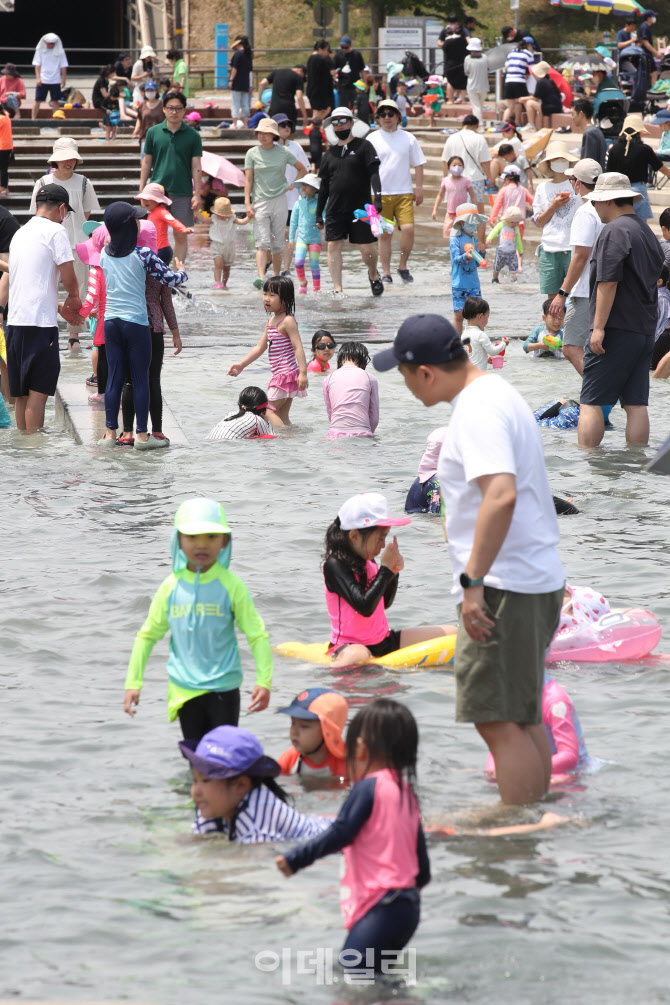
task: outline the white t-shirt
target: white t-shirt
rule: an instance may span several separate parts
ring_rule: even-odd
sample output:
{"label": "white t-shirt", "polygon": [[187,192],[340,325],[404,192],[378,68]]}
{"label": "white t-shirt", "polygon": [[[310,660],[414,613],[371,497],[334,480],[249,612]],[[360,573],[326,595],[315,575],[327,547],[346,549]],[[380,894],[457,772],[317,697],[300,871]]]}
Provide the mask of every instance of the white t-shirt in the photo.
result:
{"label": "white t-shirt", "polygon": [[386,132],[380,128],[369,134],[366,138],[376,150],[380,160],[380,175],[382,195],[412,194],[413,190],[411,168],[425,164],[426,158],[415,136],[398,127],[394,132]]}
{"label": "white t-shirt", "polygon": [[570,230],[573,218],[582,201],[580,197],[574,195],[569,180],[558,183],[547,181],[539,185],[536,191],[533,203],[533,219],[548,209],[556,195],[561,192],[566,192],[570,193],[570,199],[556,211],[551,219],[542,227],[542,246],[545,252],[564,252],[570,250]]}
{"label": "white t-shirt", "polygon": [[565,581],[565,574],[557,553],[559,537],[558,523],[545,469],[541,435],[532,412],[520,394],[499,375],[486,375],[474,380],[453,399],[451,420],[438,461],[438,476],[444,503],[445,527],[454,581],[452,592],[460,603],[463,594],[458,578],[464,572],[472,550],[476,522],[482,498],[476,478],[506,472],[515,476],[517,497],[511,524],[504,541],[485,579],[485,585],[520,593],[538,594],[559,590]]}
{"label": "white t-shirt", "polygon": [[460,156],[464,163],[464,174],[472,181],[479,181],[486,180],[486,175],[480,165],[491,161],[491,152],[484,136],[465,128],[447,138],[442,154],[442,160],[446,162],[453,156]]}
{"label": "white t-shirt", "polygon": [[[591,202],[587,202],[578,208],[573,218],[570,230],[570,245],[573,255],[576,246],[593,248],[597,238],[604,226]],[[570,293],[572,297],[589,297],[590,293],[589,285],[590,263],[590,257],[585,264],[580,277]]]}
{"label": "white t-shirt", "polygon": [[[303,164],[308,172],[310,171],[310,165],[308,159],[302,146],[293,140],[288,140],[285,145],[295,156],[299,162]],[[294,188],[286,191],[287,205],[289,211],[293,209],[301,194],[300,187],[301,181]],[[285,172],[286,179],[289,184],[293,184],[297,176],[297,168],[293,165],[287,165]]]}
{"label": "white t-shirt", "polygon": [[52,174],[42,176],[35,184],[33,191],[30,208],[30,212],[34,215],[36,207],[35,197],[37,192],[43,185],[56,184],[60,185],[67,190],[70,204],[73,211],[65,220],[64,226],[69,236],[72,249],[77,244],[87,239],[83,231],[83,225],[86,221],[86,213],[99,212],[101,208],[94,188],[90,181],[82,175],[75,172],[70,179],[63,181],[58,179]]}
{"label": "white t-shirt", "polygon": [[40,78],[42,84],[60,84],[60,68],[67,68],[69,64],[64,52],[59,54],[56,50],[43,49],[40,53],[36,52],[32,64],[34,66],[40,66]]}
{"label": "white t-shirt", "polygon": [[58,266],[74,259],[69,238],[64,227],[42,216],[37,216],[30,219],[14,236],[10,244],[9,297],[9,309],[8,324],[20,326],[55,327],[58,323],[58,284],[60,276]]}
{"label": "white t-shirt", "polygon": [[488,357],[500,354],[506,347],[505,343],[501,342],[497,347],[484,332],[475,325],[468,325],[464,336],[470,338],[472,351],[470,355],[470,361],[481,370],[486,370],[488,365]]}

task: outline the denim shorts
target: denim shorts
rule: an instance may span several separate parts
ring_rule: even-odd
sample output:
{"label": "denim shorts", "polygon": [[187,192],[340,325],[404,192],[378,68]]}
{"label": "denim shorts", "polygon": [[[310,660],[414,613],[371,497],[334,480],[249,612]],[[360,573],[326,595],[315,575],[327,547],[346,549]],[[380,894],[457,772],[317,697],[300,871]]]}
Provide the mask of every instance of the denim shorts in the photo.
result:
{"label": "denim shorts", "polygon": [[589,343],[585,345],[583,380],[579,404],[597,406],[608,405],[619,400],[622,405],[643,406],[648,405],[650,361],[654,345],[654,334],[646,336],[642,333],[606,327],[603,346],[605,354],[596,354],[591,351]]}
{"label": "denim shorts", "polygon": [[647,191],[647,184],[640,182],[631,182],[631,188],[637,192],[642,194],[643,198],[634,202],[634,210],[637,216],[643,220],[649,220],[653,218],[653,213],[648,198]]}
{"label": "denim shorts", "polygon": [[249,117],[250,113],[250,95],[248,91],[243,91],[231,90],[232,117],[233,119]]}

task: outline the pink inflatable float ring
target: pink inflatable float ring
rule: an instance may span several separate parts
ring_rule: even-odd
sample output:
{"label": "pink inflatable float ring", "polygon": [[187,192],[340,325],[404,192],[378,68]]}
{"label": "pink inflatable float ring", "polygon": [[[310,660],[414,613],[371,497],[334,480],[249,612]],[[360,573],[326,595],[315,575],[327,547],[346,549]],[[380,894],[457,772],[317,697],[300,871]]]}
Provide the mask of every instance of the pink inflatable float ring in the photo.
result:
{"label": "pink inflatable float ring", "polygon": [[595,623],[581,624],[558,633],[553,639],[547,658],[548,664],[562,661],[585,662],[613,662],[641,659],[649,655],[659,641],[662,633],[661,625],[654,615],[644,609],[633,608],[609,612]]}

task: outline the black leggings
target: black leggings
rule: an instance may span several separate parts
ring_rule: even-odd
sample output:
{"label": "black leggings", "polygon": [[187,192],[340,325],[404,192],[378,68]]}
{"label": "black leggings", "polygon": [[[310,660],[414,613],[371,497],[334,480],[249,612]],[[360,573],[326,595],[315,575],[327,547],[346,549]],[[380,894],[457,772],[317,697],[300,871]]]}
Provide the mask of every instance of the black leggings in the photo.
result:
{"label": "black leggings", "polygon": [[[150,398],[149,409],[153,433],[162,432],[162,399],[161,376],[164,354],[164,334],[151,331],[151,338],[152,354],[149,370],[149,388]],[[134,396],[129,366],[127,367],[122,397],[122,409],[124,433],[132,433],[134,424]]]}
{"label": "black leggings", "polygon": [[12,152],[12,150],[0,150],[0,188],[8,188],[8,168]]}
{"label": "black leggings", "polygon": [[178,713],[184,739],[189,739],[198,741],[207,733],[218,726],[225,725],[238,725],[240,708],[240,692],[238,688],[230,691],[220,692],[209,692],[191,699],[182,706]]}
{"label": "black leggings", "polygon": [[386,961],[383,954],[400,951],[406,946],[418,926],[420,915],[420,894],[416,888],[388,891],[383,898],[355,923],[349,932],[339,957],[340,962],[345,969],[374,968],[375,973],[382,973],[382,963]]}
{"label": "black leggings", "polygon": [[650,364],[650,369],[655,370],[661,360],[670,350],[670,328],[666,328],[661,334],[655,343],[652,354]]}
{"label": "black leggings", "polygon": [[108,377],[108,365],[105,345],[103,343],[98,349],[97,380],[97,393],[104,395],[106,388]]}

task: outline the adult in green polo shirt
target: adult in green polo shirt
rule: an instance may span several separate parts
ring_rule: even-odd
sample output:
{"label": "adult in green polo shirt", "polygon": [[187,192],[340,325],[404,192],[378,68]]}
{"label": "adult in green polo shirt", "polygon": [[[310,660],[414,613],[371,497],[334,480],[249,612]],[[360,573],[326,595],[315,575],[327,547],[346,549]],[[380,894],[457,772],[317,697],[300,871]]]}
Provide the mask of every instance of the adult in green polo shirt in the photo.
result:
{"label": "adult in green polo shirt", "polygon": [[266,266],[271,255],[274,275],[280,275],[288,213],[286,193],[289,184],[286,179],[286,167],[293,164],[297,172],[296,183],[306,172],[305,167],[288,148],[274,142],[280,138],[277,124],[271,117],[259,120],[255,131],[258,144],[247,150],[245,157],[245,205],[247,214],[253,218],[258,278],[253,282],[257,289],[262,287]]}
{"label": "adult in green polo shirt", "polygon": [[[170,90],[164,95],[163,104],[166,115],[165,121],[152,127],[147,131],[141,171],[140,192],[149,180],[161,184],[172,201],[171,213],[187,227],[193,227],[193,210],[199,209],[201,204],[201,168],[202,142],[199,132],[183,122],[186,105],[186,99],[180,91]],[[174,231],[175,258],[183,262],[187,253],[187,235]]]}

